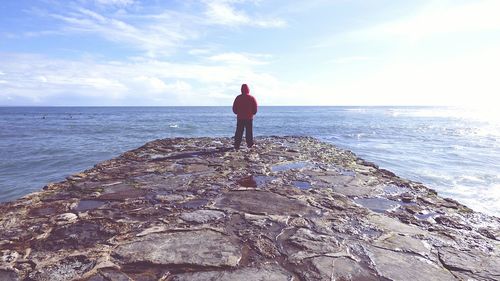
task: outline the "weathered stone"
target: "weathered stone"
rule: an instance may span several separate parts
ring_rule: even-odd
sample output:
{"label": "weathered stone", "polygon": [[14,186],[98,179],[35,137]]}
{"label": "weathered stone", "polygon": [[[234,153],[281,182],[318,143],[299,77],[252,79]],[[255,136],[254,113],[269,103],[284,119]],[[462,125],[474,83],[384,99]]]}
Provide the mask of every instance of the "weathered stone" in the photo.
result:
{"label": "weathered stone", "polygon": [[339,280],[500,280],[498,269],[500,219],[474,212],[453,200],[444,199],[422,184],[403,179],[357,157],[352,153],[308,137],[258,137],[254,149],[234,151],[230,138],[183,138],[156,140],[113,159],[100,163],[78,175],[12,202],[0,204],[0,279],[53,280],[125,281],[136,280]]}
{"label": "weathered stone", "polygon": [[367,219],[368,221],[378,227],[379,229],[392,232],[409,235],[430,235],[427,233],[418,227],[402,223],[395,219],[388,217],[380,215],[373,214],[368,216]]}
{"label": "weathered stone", "polygon": [[74,256],[66,258],[54,264],[37,269],[37,271],[29,275],[32,280],[43,281],[63,281],[76,279],[77,277],[81,277],[87,272],[91,270],[95,266],[95,261],[90,260],[85,256]]}
{"label": "weathered stone", "polygon": [[157,194],[159,195],[155,195],[155,199],[161,202],[171,202],[180,201],[184,199],[185,198],[181,195],[173,194]]}
{"label": "weathered stone", "polygon": [[254,246],[258,251],[259,253],[265,257],[270,258],[275,258],[281,255],[281,254],[273,242],[268,239],[261,237],[255,240],[254,241]]}
{"label": "weathered stone", "polygon": [[390,234],[381,237],[374,242],[373,245],[384,248],[396,251],[406,252],[413,253],[426,257],[430,255],[430,246],[426,243],[424,241],[413,238],[406,235],[394,234]]}
{"label": "weathered stone", "polygon": [[173,281],[233,281],[237,280],[260,281],[288,281],[292,280],[292,275],[284,270],[284,269],[276,265],[266,265],[261,267],[255,268],[244,268],[233,271],[225,271],[221,272],[217,271],[213,272],[209,272],[189,273],[176,275],[173,279]]}
{"label": "weathered stone", "polygon": [[96,246],[96,244],[104,242],[115,234],[115,231],[107,229],[104,226],[94,222],[86,221],[79,221],[75,223],[59,226],[52,231],[46,239],[38,242],[35,246],[36,249],[43,249],[51,251],[56,251],[62,249],[82,249]]}
{"label": "weathered stone", "polygon": [[455,249],[448,247],[439,248],[439,257],[444,266],[450,270],[461,272],[471,277],[476,276],[481,278],[484,280],[500,280],[500,255],[488,255],[474,249],[462,250]]}
{"label": "weathered stone", "polygon": [[16,271],[12,269],[0,269],[0,280],[11,281],[15,281],[20,280],[20,279]]}
{"label": "weathered stone", "polygon": [[312,212],[314,208],[307,206],[304,202],[279,195],[275,193],[264,191],[232,191],[223,195],[222,199],[217,202],[217,206],[221,208],[230,208],[239,211],[250,213],[285,215],[307,214]]}
{"label": "weathered stone", "polygon": [[114,269],[103,269],[98,272],[106,279],[103,280],[122,281],[133,281],[133,279],[132,279],[124,273],[116,270]]}
{"label": "weathered stone", "polygon": [[212,210],[197,210],[197,211],[182,213],[179,217],[188,222],[203,223],[210,221],[219,220],[225,217],[225,213],[220,211]]}
{"label": "weathered stone", "polygon": [[122,263],[134,263],[145,262],[162,265],[190,265],[196,267],[236,267],[241,257],[241,251],[238,246],[234,243],[225,235],[209,230],[200,230],[198,231],[177,232],[171,233],[151,234],[132,241],[128,243],[118,246],[114,253]]}
{"label": "weathered stone", "polygon": [[103,193],[98,197],[101,200],[123,200],[137,198],[145,196],[147,194],[146,190],[139,189],[127,184],[118,184],[116,185],[110,186],[105,188]]}
{"label": "weathered stone", "polygon": [[163,225],[159,225],[157,226],[153,226],[146,229],[145,229],[136,235],[138,237],[145,236],[149,234],[163,232],[167,231],[169,229],[167,226]]}
{"label": "weathered stone", "polygon": [[429,260],[414,255],[396,252],[394,251],[381,249],[374,247],[368,247],[368,254],[374,265],[379,275],[380,275],[391,280],[398,281],[408,280],[409,276],[414,281],[439,281],[456,280],[452,274],[447,270]]}
{"label": "weathered stone", "polygon": [[314,269],[313,271],[299,272],[297,273],[303,275],[306,281],[335,280],[376,280],[378,279],[374,272],[362,267],[359,263],[348,258],[335,258],[323,256],[312,258],[310,261]]}
{"label": "weathered stone", "polygon": [[65,213],[55,217],[55,220],[56,224],[61,225],[65,224],[70,223],[77,220],[78,218],[78,216],[76,214],[72,213]]}
{"label": "weathered stone", "polygon": [[343,247],[335,237],[319,234],[304,228],[300,228],[281,244],[287,253],[290,261],[295,262],[301,261],[303,259],[320,255],[339,256],[348,256],[346,247]]}
{"label": "weathered stone", "polygon": [[200,164],[191,164],[186,167],[185,170],[186,173],[205,173],[213,171],[213,169],[206,165]]}
{"label": "weathered stone", "polygon": [[1,257],[0,261],[3,263],[0,263],[1,264],[6,264],[15,262],[19,257],[19,253],[17,251],[9,250],[2,250],[0,253],[1,253]]}

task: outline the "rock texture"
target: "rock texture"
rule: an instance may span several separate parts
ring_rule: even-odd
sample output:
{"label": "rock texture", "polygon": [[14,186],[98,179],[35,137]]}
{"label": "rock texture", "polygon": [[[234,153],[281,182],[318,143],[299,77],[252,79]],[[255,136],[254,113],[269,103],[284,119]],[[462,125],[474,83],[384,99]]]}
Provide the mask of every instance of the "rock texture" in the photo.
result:
{"label": "rock texture", "polygon": [[357,157],[352,153],[308,137],[265,137],[257,139],[257,145],[253,149],[232,150],[229,138],[184,138],[157,140],[68,178],[64,181],[47,185],[44,190],[0,206],[0,280],[231,280],[287,280],[500,280],[500,219],[475,212],[453,200],[439,197],[436,192],[419,183],[406,180]]}

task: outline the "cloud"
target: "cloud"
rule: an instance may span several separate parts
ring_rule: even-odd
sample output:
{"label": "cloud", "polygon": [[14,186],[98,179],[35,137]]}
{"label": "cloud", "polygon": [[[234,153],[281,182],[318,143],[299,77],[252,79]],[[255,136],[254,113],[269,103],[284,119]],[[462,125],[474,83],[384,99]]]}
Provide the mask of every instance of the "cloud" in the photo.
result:
{"label": "cloud", "polygon": [[[0,104],[11,104],[13,98],[26,104],[49,104],[56,99],[60,105],[71,104],[77,96],[80,104],[121,105],[133,105],[139,102],[143,105],[215,105],[230,104],[234,96],[239,93],[239,87],[242,83],[246,82],[262,89],[278,88],[279,80],[273,76],[254,70],[254,64],[230,64],[225,60],[211,61],[207,64],[199,63],[178,63],[144,57],[126,61],[98,61],[90,59],[74,60],[53,59],[38,55],[16,54],[1,54],[0,59],[0,64],[10,70],[3,76],[9,84],[0,84]],[[273,92],[265,95],[267,99],[273,96]],[[250,58],[255,55],[247,54]],[[263,56],[257,53],[256,57]]]}
{"label": "cloud", "polygon": [[347,57],[342,57],[336,58],[330,61],[331,62],[337,64],[346,64],[360,62],[365,62],[374,60],[377,58],[365,56],[349,56]]}
{"label": "cloud", "polygon": [[286,22],[282,19],[277,18],[273,18],[267,19],[256,16],[257,17],[250,17],[248,14],[241,10],[237,10],[234,6],[232,1],[211,0],[213,1],[206,1],[207,8],[205,12],[209,22],[213,24],[225,25],[233,27],[240,26],[254,26],[264,28],[269,28],[282,27],[286,26]]}
{"label": "cloud", "polygon": [[469,54],[432,60],[422,60],[418,57],[408,57],[392,60],[370,72],[355,76],[348,81],[341,81],[333,79],[331,83],[331,91],[335,95],[330,95],[325,98],[325,103],[330,103],[358,105],[437,105],[460,106],[484,106],[492,103],[492,99],[500,92],[500,85],[497,81],[496,74],[500,72],[500,55],[496,48],[484,48],[474,53]]}
{"label": "cloud", "polygon": [[184,41],[196,38],[198,33],[183,25],[183,20],[179,17],[175,18],[167,12],[159,16],[145,17],[149,20],[144,21],[140,24],[132,24],[116,18],[107,16],[85,8],[79,8],[71,12],[63,14],[52,13],[50,16],[65,23],[63,30],[70,33],[87,33],[93,35],[97,35],[106,40],[124,44],[124,47],[130,47],[139,49],[144,51],[151,56],[171,54],[177,48],[181,46]]}
{"label": "cloud", "polygon": [[350,38],[360,38],[383,39],[390,37],[400,38],[415,41],[421,40],[433,35],[449,33],[459,33],[476,32],[494,30],[500,30],[500,2],[496,0],[484,0],[480,1],[474,1],[463,4],[458,4],[452,1],[453,5],[449,5],[442,1],[432,1],[426,6],[422,8],[416,13],[405,18],[389,21],[350,33]]}
{"label": "cloud", "polygon": [[[133,49],[138,50],[151,57],[169,56],[199,39],[206,36],[216,25],[231,26],[242,26],[268,28],[285,26],[287,22],[278,18],[270,18],[254,15],[250,16],[243,9],[236,9],[235,5],[250,1],[206,1],[193,4],[202,10],[193,9],[188,12],[179,9],[167,8],[158,6],[155,10],[149,9],[129,9],[124,6],[132,6],[137,1],[127,0],[80,0],[84,3],[95,3],[99,5],[105,5],[120,9],[97,9],[91,5],[57,6],[50,11],[46,9],[32,8],[27,11],[37,17],[49,17],[58,21],[60,27],[49,30],[30,30],[21,34],[26,37],[38,37],[42,36],[86,34],[92,36],[98,36],[105,40],[116,43],[116,47],[122,49]],[[21,36],[12,34],[15,38]],[[196,47],[192,49],[202,49]]]}
{"label": "cloud", "polygon": [[261,59],[265,58],[269,58],[269,55],[251,54],[238,53],[232,52],[224,53],[208,57],[208,60],[218,62],[229,64],[238,65],[262,65],[268,63]]}
{"label": "cloud", "polygon": [[95,0],[96,5],[97,4],[106,5],[125,6],[126,6],[134,4],[135,1],[133,0]]}

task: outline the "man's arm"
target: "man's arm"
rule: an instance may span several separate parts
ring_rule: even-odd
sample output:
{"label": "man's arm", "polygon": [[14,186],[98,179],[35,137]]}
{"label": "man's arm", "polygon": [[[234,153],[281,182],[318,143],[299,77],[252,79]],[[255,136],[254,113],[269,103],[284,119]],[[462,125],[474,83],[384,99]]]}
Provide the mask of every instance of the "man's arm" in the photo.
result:
{"label": "man's arm", "polygon": [[253,98],[253,114],[255,115],[257,113],[257,109],[258,107],[257,102],[255,98]]}
{"label": "man's arm", "polygon": [[233,103],[233,105],[232,109],[234,114],[237,114],[238,105],[237,104],[238,97],[236,97]]}

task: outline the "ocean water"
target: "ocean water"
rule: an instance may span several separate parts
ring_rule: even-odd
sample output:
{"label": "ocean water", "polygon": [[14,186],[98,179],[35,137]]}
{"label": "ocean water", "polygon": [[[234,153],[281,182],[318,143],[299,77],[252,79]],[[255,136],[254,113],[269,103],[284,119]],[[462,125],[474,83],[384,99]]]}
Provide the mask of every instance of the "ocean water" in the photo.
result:
{"label": "ocean water", "polygon": [[[442,196],[453,198],[476,210],[500,217],[500,119],[486,112],[444,107],[260,107],[254,122],[254,132],[255,136],[272,135],[309,135],[353,151],[359,156],[393,172],[400,176],[421,182],[437,191]],[[98,162],[117,156],[126,151],[158,138],[212,136],[233,136],[235,126],[235,118],[230,107],[0,107],[0,201],[9,201],[40,189],[47,183],[62,180],[67,176],[91,167]]]}

